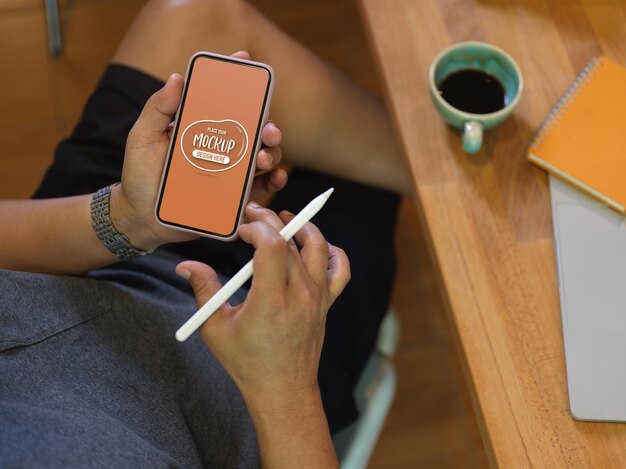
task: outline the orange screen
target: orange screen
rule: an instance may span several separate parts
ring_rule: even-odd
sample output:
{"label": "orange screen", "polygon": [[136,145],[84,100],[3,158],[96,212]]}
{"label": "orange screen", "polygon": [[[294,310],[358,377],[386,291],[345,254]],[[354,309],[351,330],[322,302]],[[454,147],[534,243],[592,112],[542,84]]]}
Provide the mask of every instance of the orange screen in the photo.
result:
{"label": "orange screen", "polygon": [[206,233],[227,238],[235,233],[249,178],[253,178],[253,155],[266,109],[271,76],[270,71],[262,66],[233,62],[223,59],[201,55],[194,58],[190,66],[181,107],[165,172],[162,191],[159,199],[157,213],[161,222]]}

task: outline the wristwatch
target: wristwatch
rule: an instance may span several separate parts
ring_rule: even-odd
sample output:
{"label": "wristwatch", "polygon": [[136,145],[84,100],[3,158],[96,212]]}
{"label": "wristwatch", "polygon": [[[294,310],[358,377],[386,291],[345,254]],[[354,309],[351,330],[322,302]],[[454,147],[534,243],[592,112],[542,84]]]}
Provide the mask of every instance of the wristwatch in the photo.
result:
{"label": "wristwatch", "polygon": [[143,256],[152,253],[154,249],[146,251],[133,247],[127,236],[119,232],[114,226],[111,220],[110,213],[110,195],[112,190],[119,182],[98,190],[92,197],[91,206],[91,218],[93,228],[98,238],[109,251],[123,260],[130,259],[139,256]]}

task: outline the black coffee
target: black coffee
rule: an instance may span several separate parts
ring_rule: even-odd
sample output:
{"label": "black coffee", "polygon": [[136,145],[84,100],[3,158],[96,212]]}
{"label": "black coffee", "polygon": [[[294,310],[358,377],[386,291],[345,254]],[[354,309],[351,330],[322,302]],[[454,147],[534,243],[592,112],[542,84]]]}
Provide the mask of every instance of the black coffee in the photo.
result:
{"label": "black coffee", "polygon": [[444,79],[439,88],[439,92],[446,101],[454,107],[463,111],[476,114],[484,114],[497,111],[505,107],[505,90],[501,83],[493,76],[483,71],[470,69],[465,69],[453,73]]}

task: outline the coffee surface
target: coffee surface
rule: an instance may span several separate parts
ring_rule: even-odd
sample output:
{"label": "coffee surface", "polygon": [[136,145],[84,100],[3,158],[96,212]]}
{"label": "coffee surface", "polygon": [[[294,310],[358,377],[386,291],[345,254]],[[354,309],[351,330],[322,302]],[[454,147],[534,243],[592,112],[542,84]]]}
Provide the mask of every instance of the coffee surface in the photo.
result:
{"label": "coffee surface", "polygon": [[465,112],[477,114],[485,114],[495,112],[505,107],[505,90],[501,83],[493,76],[483,71],[470,69],[465,69],[453,73],[444,79],[439,88],[439,92],[445,100],[454,107]]}

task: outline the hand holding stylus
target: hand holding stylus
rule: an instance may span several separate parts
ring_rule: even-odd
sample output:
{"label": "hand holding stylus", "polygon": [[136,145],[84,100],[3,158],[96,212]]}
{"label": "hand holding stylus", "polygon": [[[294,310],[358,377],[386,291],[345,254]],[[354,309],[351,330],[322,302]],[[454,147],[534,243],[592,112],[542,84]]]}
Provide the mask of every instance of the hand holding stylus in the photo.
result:
{"label": "hand holding stylus", "polygon": [[[253,268],[253,261],[251,260],[234,276],[209,300],[177,331],[176,338],[180,341],[184,341],[209,318],[252,276]],[[285,226],[281,228],[279,234],[285,241],[289,241],[324,205],[334,190],[331,188],[311,201],[306,207]],[[256,208],[256,205],[252,205],[252,209]]]}
{"label": "hand holding stylus", "polygon": [[[329,307],[343,290],[350,277],[349,262],[343,250],[327,243],[319,230],[311,223],[306,223],[295,235],[295,242],[301,247],[300,251],[289,245],[278,232],[295,217],[285,212],[278,216],[269,210],[256,206],[248,206],[246,214],[250,223],[240,226],[240,237],[255,246],[254,263],[254,276],[251,289],[244,303],[234,307],[226,303],[219,307],[211,319],[200,327],[201,337],[232,377],[244,394],[269,388],[285,391],[316,384],[318,363],[323,340],[326,315]],[[207,265],[193,261],[186,261],[178,265],[177,272],[188,278],[195,293],[198,306],[204,305],[221,287],[214,271]]]}

